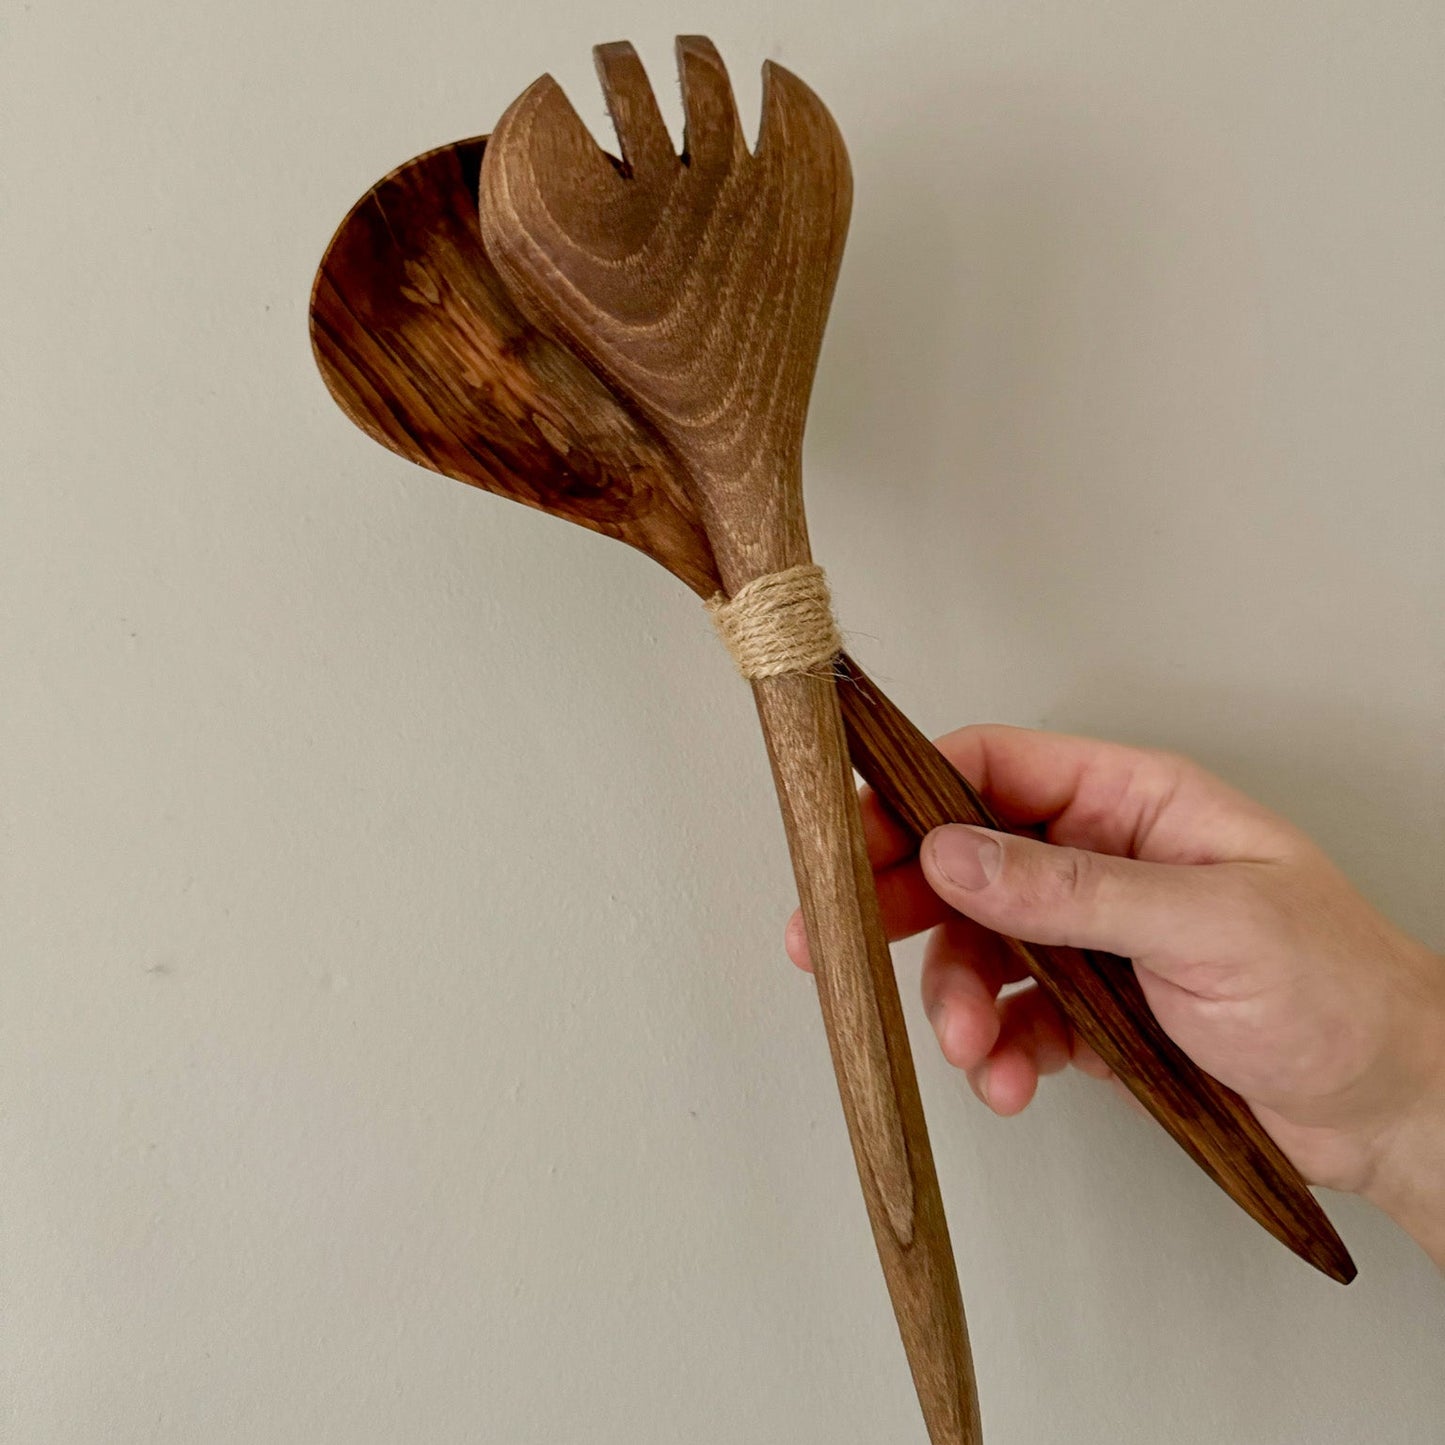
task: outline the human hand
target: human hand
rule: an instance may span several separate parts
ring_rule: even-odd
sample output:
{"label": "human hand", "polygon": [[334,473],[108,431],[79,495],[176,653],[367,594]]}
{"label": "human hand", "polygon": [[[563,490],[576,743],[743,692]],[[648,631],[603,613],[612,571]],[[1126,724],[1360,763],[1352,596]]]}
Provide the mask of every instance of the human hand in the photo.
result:
{"label": "human hand", "polygon": [[[884,921],[892,940],[928,930],[922,996],[946,1059],[967,1073],[974,1092],[1000,1115],[1016,1114],[1032,1100],[1040,1077],[1073,1064],[1099,1078],[1110,1073],[1033,982],[1001,999],[999,990],[1028,976],[997,933],[1035,942],[1101,950],[1132,958],[1143,993],[1164,1028],[1200,1067],[1240,1093],[1309,1182],[1368,1196],[1397,1219],[1445,1269],[1445,964],[1374,911],[1304,833],[1182,757],[1074,737],[989,725],[962,729],[937,743],[1003,821],[1029,837],[955,825],[933,831],[919,852],[867,788],[862,810]],[[786,932],[790,957],[807,968],[807,942],[799,914]]]}

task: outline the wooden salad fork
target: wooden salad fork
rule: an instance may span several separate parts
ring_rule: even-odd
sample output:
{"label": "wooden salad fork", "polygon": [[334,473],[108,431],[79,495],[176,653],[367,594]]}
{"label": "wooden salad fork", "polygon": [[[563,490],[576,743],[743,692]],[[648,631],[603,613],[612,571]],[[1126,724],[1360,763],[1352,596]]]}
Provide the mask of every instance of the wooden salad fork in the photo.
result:
{"label": "wooden salad fork", "polygon": [[[672,148],[645,75],[629,45],[604,46],[596,53],[624,155],[619,168],[600,150],[551,79],[540,80],[503,115],[482,159],[483,241],[509,288],[640,413],[680,462],[728,598],[796,585],[812,566],[801,492],[801,448],[807,404],[846,231],[852,189],[848,159],[831,116],[800,81],[776,67],[765,71],[762,133],[755,155],[746,148],[725,70],[709,42],[689,37],[678,42],[689,147],[685,163]],[[894,975],[867,856],[831,663],[838,647],[825,628],[821,666],[748,673],[769,753],[811,948],[818,993],[864,1198],[927,1426],[935,1445],[977,1445],[981,1430],[957,1276]]]}

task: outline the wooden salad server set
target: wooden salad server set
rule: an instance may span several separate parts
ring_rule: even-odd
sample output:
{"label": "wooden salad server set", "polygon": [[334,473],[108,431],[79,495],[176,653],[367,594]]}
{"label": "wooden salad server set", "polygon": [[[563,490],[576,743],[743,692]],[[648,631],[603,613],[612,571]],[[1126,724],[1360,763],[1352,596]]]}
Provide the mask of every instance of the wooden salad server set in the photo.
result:
{"label": "wooden salad server set", "polygon": [[[684,156],[675,154],[649,84],[630,45],[604,45],[595,52],[623,158],[602,152],[550,77],[537,81],[505,113],[494,134],[432,151],[391,172],[353,207],[326,250],[310,303],[313,350],[330,391],[347,415],[377,441],[420,465],[623,540],[659,561],[703,599],[810,561],[801,494],[801,443],[808,396],[844,241],[852,192],[847,156],[832,117],[803,82],[770,62],[764,69],[763,120],[755,152],[746,148],[725,69],[710,42],[689,36],[678,41],[686,126]],[[981,1431],[958,1283],[895,981],[863,844],[849,761],[917,837],[949,821],[1000,827],[974,789],[844,654],[827,668],[752,680],[781,804],[836,1072],[868,1213],[933,1445],[976,1445]],[[1009,940],[1010,946],[1087,1042],[1207,1173],[1275,1237],[1332,1278],[1347,1283],[1355,1267],[1318,1203],[1241,1099],[1195,1066],[1158,1026],[1127,960]]]}

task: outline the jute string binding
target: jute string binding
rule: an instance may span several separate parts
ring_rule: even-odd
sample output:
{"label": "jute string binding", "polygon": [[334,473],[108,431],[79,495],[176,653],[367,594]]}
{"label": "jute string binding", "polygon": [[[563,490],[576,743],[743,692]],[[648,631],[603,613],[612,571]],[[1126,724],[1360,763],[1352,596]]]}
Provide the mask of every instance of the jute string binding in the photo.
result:
{"label": "jute string binding", "polygon": [[818,672],[833,660],[843,645],[833,614],[824,569],[814,564],[805,564],[756,578],[742,587],[729,599],[720,592],[704,603],[741,676],[749,680],[786,674]]}

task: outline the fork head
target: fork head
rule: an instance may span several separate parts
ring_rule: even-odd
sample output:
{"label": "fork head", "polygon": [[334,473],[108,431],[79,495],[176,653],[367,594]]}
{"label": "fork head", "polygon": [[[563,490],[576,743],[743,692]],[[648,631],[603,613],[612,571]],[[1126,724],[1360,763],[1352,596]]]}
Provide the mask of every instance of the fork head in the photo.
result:
{"label": "fork head", "polygon": [[[595,57],[622,154],[616,159],[598,147],[555,81],[545,76],[522,94],[498,123],[481,168],[483,235],[490,255],[524,310],[592,365],[653,424],[682,459],[698,489],[699,507],[725,572],[726,532],[746,531],[745,551],[807,553],[797,476],[807,401],[845,238],[852,181],[842,137],[817,95],[788,71],[771,63],[764,65],[762,119],[755,151],[746,144],[726,70],[709,40],[685,36],[676,42],[685,118],[684,153],[676,155],[636,52],[624,42],[597,47]],[[759,557],[759,565],[786,566],[801,558]],[[771,528],[780,536],[771,548],[763,535]]]}

